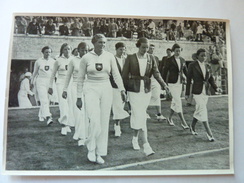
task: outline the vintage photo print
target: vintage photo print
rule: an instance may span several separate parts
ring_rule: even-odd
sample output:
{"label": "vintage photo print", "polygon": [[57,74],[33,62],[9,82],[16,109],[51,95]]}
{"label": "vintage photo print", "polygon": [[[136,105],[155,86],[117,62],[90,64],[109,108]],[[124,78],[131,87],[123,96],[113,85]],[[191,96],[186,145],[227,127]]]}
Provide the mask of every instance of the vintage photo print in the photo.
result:
{"label": "vintage photo print", "polygon": [[15,13],[13,17],[13,27],[10,47],[5,110],[3,170],[5,174],[14,175],[76,175],[80,176],[95,175],[189,175],[212,174],[233,174],[233,127],[232,76],[229,21],[221,19],[187,18],[181,17],[158,17],[103,15]]}

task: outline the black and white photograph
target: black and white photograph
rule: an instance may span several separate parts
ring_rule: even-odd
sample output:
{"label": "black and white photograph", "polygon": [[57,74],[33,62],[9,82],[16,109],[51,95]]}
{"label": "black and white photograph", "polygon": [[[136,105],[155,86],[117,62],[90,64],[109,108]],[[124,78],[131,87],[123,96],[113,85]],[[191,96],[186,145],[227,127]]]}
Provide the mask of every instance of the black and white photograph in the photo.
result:
{"label": "black and white photograph", "polygon": [[233,132],[232,65],[230,43],[230,21],[225,19],[170,17],[81,14],[15,13],[13,17],[12,35],[10,45],[4,127],[4,173],[11,175],[42,175],[201,175],[222,174],[226,175],[234,173]]}

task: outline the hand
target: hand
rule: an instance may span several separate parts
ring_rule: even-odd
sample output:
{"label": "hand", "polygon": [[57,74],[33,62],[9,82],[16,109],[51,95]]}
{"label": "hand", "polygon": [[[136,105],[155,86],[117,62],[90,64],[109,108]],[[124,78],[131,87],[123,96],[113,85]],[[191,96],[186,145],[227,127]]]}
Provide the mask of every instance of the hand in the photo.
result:
{"label": "hand", "polygon": [[189,99],[189,95],[185,95],[185,100],[188,100]]}
{"label": "hand", "polygon": [[221,94],[223,92],[221,88],[217,88],[217,92]]}
{"label": "hand", "polygon": [[81,111],[82,106],[82,102],[81,98],[77,98],[76,107],[77,105],[78,109],[80,109]]}
{"label": "hand", "polygon": [[67,91],[63,91],[62,96],[65,100],[67,97]]}
{"label": "hand", "polygon": [[121,97],[123,102],[126,102],[127,97],[125,91],[123,89],[121,92]]}
{"label": "hand", "polygon": [[50,88],[49,87],[48,92],[51,96],[53,94],[53,90],[54,89]]}
{"label": "hand", "polygon": [[34,86],[33,84],[30,84],[30,88],[31,90],[35,87]]}

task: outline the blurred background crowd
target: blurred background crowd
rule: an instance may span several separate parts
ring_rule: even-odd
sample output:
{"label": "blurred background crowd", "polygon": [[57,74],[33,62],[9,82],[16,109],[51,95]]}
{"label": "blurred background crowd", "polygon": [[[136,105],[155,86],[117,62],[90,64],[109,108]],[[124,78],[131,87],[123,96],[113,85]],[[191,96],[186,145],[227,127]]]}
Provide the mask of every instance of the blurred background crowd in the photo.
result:
{"label": "blurred background crowd", "polygon": [[39,16],[15,16],[15,25],[14,34],[23,34],[30,35],[28,34],[49,35],[72,36],[81,36],[90,37],[97,33],[101,33],[108,37],[114,38],[118,37],[122,37],[130,39],[137,39],[141,37],[145,37],[149,39],[173,41],[191,41],[204,42],[225,43],[226,38],[225,35],[225,23],[217,21],[205,21],[183,20],[142,19],[128,18],[113,18],[79,17],[61,17]]}

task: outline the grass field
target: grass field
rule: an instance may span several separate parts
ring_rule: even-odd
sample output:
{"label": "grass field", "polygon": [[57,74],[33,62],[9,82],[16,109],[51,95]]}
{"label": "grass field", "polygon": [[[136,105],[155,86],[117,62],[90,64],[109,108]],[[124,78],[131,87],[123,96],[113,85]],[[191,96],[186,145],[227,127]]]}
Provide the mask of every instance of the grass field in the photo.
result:
{"label": "grass field", "polygon": [[[57,120],[59,113],[58,107],[52,107],[51,112],[54,118],[54,123],[50,126],[46,126],[46,122],[39,122],[37,116],[39,109],[12,109],[8,111],[7,134],[7,141],[6,170],[96,170],[108,168],[122,170],[199,170],[226,169],[230,169],[229,158],[229,131],[228,108],[228,96],[209,98],[208,104],[209,120],[216,142],[208,142],[205,130],[202,124],[198,123],[196,127],[199,136],[192,136],[189,130],[184,130],[180,125],[179,117],[175,115],[173,119],[176,125],[175,127],[170,126],[164,121],[160,122],[156,121],[155,112],[154,108],[149,108],[149,113],[152,119],[148,119],[148,131],[149,141],[153,149],[156,153],[152,156],[146,157],[142,150],[138,151],[133,151],[131,141],[133,132],[129,124],[129,117],[121,122],[122,136],[118,138],[114,137],[113,124],[112,119],[110,122],[108,154],[105,158],[105,164],[101,165],[90,163],[87,159],[87,150],[85,146],[77,147],[77,141],[72,139],[74,130],[66,136],[62,136],[60,132],[61,127]],[[185,119],[190,125],[195,106],[186,107],[185,101],[183,101],[183,108]],[[170,102],[162,101],[162,113],[167,117],[169,113]],[[207,153],[193,154],[201,151],[210,151]],[[136,163],[149,161],[149,163],[139,165]],[[210,150],[218,150],[213,152]],[[139,142],[142,147],[142,142]],[[153,162],[158,159],[159,161]]]}

